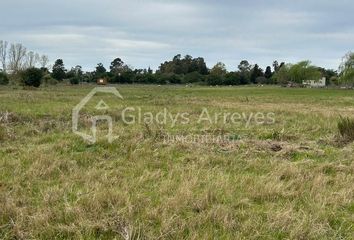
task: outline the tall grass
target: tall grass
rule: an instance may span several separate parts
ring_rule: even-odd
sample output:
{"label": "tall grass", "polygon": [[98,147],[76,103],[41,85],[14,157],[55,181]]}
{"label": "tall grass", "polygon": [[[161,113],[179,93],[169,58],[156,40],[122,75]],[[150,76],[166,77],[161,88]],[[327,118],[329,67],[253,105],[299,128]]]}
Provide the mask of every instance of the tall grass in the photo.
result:
{"label": "tall grass", "polygon": [[347,141],[354,141],[354,119],[352,119],[348,117],[340,117],[339,121],[338,122],[338,129],[341,136],[342,137]]}

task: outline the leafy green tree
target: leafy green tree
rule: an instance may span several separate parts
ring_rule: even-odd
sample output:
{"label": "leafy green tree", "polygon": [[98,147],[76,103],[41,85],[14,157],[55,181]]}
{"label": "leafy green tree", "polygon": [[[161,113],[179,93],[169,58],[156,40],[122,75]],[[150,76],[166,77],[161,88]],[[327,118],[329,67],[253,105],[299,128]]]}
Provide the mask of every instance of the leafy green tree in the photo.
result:
{"label": "leafy green tree", "polygon": [[25,70],[21,73],[22,81],[23,84],[27,86],[39,87],[41,84],[43,75],[43,71],[40,69],[32,67]]}
{"label": "leafy green tree", "polygon": [[123,69],[125,65],[123,61],[119,58],[114,59],[111,63],[110,68],[110,72],[116,75],[117,74],[122,73],[123,71]]}
{"label": "leafy green tree", "polygon": [[270,66],[268,66],[267,65],[266,70],[264,74],[264,77],[268,79],[271,79],[272,75],[273,74]]}
{"label": "leafy green tree", "polygon": [[254,84],[258,82],[256,81],[258,77],[262,77],[264,74],[263,75],[263,70],[257,65],[259,64],[255,64],[251,72],[250,81]]}
{"label": "leafy green tree", "polygon": [[57,59],[52,69],[52,74],[51,74],[53,78],[59,81],[62,81],[66,76],[66,70],[62,59]]}
{"label": "leafy green tree", "polygon": [[210,70],[210,74],[213,75],[223,76],[227,74],[227,72],[225,64],[221,62],[219,62]]}
{"label": "leafy green tree", "polygon": [[98,63],[95,69],[94,73],[94,77],[96,80],[100,78],[103,78],[107,76],[107,72],[105,67],[104,67],[102,63]]}
{"label": "leafy green tree", "polygon": [[241,83],[241,76],[240,72],[230,72],[225,75],[225,77],[224,84],[227,85],[240,85]]}
{"label": "leafy green tree", "polygon": [[210,74],[207,77],[207,84],[210,85],[223,85],[225,80],[225,77],[227,73],[226,67],[224,63],[220,62],[219,62],[210,70]]}
{"label": "leafy green tree", "polygon": [[104,67],[102,63],[98,63],[96,67],[95,72],[97,75],[101,75],[106,73],[107,72],[105,67]]}
{"label": "leafy green tree", "polygon": [[341,64],[339,68],[340,76],[339,74],[340,78],[339,79],[342,84],[349,85],[353,85],[354,83],[354,54],[353,52],[349,52],[344,56]]}
{"label": "leafy green tree", "polygon": [[302,84],[303,80],[319,80],[322,76],[320,70],[319,72],[318,67],[311,65],[311,61],[302,61],[298,63],[291,66],[289,70],[289,77],[291,82]]}
{"label": "leafy green tree", "polygon": [[203,58],[199,57],[200,58],[193,58],[192,56],[188,55],[186,55],[183,59],[180,53],[179,55],[174,56],[172,60],[173,61],[166,61],[160,65],[158,72],[163,73],[186,74],[194,72],[197,72],[203,75],[207,75],[208,73],[208,69],[205,62]]}
{"label": "leafy green tree", "polygon": [[280,68],[279,64],[277,60],[276,59],[273,63],[273,68],[275,73],[278,72],[278,71]]}
{"label": "leafy green tree", "polygon": [[70,83],[74,85],[75,84],[80,84],[78,83],[82,82],[83,78],[83,74],[82,67],[79,65],[76,66],[70,70],[67,74],[67,78],[70,79]]}
{"label": "leafy green tree", "polygon": [[290,80],[289,70],[291,65],[289,64],[284,64],[273,74],[272,78],[272,82],[275,83],[283,85],[288,83]]}
{"label": "leafy green tree", "polygon": [[242,73],[250,72],[251,70],[251,66],[247,60],[242,60],[238,66],[239,71]]}
{"label": "leafy green tree", "polygon": [[238,66],[238,67],[240,74],[240,81],[242,85],[247,84],[250,82],[251,68],[251,67],[250,63],[246,60],[242,60]]}

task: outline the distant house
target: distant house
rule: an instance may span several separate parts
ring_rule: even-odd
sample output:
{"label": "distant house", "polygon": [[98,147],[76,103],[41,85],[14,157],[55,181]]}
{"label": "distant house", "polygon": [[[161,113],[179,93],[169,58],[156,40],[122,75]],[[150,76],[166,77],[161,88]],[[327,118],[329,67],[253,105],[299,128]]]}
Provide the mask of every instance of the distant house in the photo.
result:
{"label": "distant house", "polygon": [[324,76],[322,79],[316,80],[304,80],[303,83],[304,86],[318,88],[325,87],[326,85],[326,79]]}

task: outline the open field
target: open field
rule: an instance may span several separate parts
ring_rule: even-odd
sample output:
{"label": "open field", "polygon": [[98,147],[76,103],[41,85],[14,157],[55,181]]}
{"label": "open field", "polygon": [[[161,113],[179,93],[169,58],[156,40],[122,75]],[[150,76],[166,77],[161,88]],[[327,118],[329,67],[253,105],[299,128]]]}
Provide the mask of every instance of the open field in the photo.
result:
{"label": "open field", "polygon": [[[338,141],[337,122],[340,115],[354,117],[354,92],[349,90],[289,89],[274,87],[218,87],[150,86],[117,85],[125,100],[119,100],[119,107],[140,107],[145,111],[158,112],[166,108],[171,113],[186,112],[191,116],[192,122],[186,125],[136,124],[130,126],[120,123],[113,129],[121,137],[111,144],[101,138],[96,144],[88,144],[71,131],[71,110],[94,86],[59,86],[29,90],[0,88],[0,239],[221,239],[354,239],[354,143],[344,144]],[[274,113],[275,123],[259,125],[253,122],[247,127],[219,121],[213,124],[200,123],[196,121],[204,107],[211,112]],[[232,137],[230,141],[218,143],[183,142],[169,143],[163,142],[163,136],[170,134],[192,134],[227,135]],[[121,115],[111,111],[115,119],[121,119]],[[115,103],[107,98],[107,103]]]}

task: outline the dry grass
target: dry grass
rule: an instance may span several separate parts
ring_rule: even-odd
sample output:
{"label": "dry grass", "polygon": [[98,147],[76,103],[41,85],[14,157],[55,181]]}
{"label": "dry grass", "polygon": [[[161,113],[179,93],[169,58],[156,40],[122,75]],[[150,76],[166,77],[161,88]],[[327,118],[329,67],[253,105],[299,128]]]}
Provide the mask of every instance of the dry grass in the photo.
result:
{"label": "dry grass", "polygon": [[338,122],[338,129],[340,134],[343,139],[349,142],[350,142],[354,141],[354,120],[348,117],[344,118],[342,116]]}
{"label": "dry grass", "polygon": [[[338,146],[331,144],[337,134],[336,116],[341,112],[351,113],[354,98],[349,91],[303,89],[253,88],[198,88],[139,86],[118,86],[125,99],[123,104],[127,106],[140,106],[145,109],[158,112],[162,106],[174,111],[188,111],[196,119],[201,106],[207,106],[212,111],[275,111],[277,122],[273,125],[254,125],[247,131],[241,131],[231,124],[177,126],[172,129],[167,126],[149,125],[120,126],[115,129],[121,137],[111,145],[102,139],[95,145],[87,144],[71,132],[71,110],[90,89],[89,87],[70,87],[59,86],[35,91],[0,89],[0,239],[354,239],[354,179],[353,144]],[[225,133],[235,136],[240,140],[215,144],[187,143],[164,144],[161,140],[166,133],[185,134],[189,132],[215,134]],[[288,106],[309,106],[295,109]]]}

